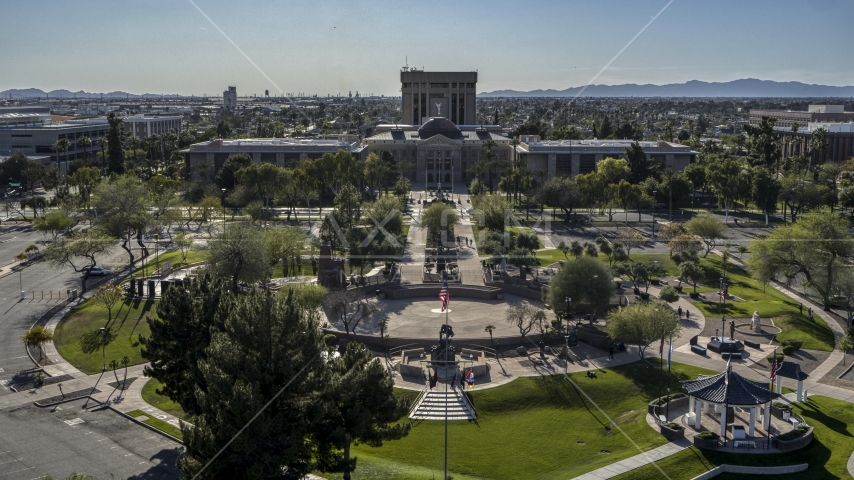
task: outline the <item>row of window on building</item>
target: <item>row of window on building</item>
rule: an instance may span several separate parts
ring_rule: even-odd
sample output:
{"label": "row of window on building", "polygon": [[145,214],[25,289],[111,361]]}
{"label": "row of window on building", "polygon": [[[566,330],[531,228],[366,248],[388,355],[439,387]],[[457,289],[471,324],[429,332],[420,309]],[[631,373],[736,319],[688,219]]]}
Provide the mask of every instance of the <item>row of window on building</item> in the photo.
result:
{"label": "row of window on building", "polygon": [[[429,83],[429,88],[475,88],[475,83]],[[402,83],[403,88],[417,88],[419,85],[418,83]],[[427,82],[419,84],[422,88],[427,88]]]}

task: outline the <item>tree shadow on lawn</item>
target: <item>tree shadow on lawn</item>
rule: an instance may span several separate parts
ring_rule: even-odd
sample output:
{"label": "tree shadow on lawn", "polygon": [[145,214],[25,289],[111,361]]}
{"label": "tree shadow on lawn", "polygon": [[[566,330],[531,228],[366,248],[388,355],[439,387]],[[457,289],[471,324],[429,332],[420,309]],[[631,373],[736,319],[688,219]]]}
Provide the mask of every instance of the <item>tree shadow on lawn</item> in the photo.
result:
{"label": "tree shadow on lawn", "polygon": [[817,424],[821,424],[841,435],[849,437],[854,437],[848,430],[848,425],[844,422],[829,416],[819,410],[812,400],[808,400],[808,402],[802,404],[802,414],[806,419],[814,421]]}
{"label": "tree shadow on lawn", "polygon": [[[80,338],[79,343],[80,343],[81,351],[85,354],[90,354],[95,352],[102,347],[102,338],[100,330],[93,330],[83,334]],[[106,345],[116,338],[117,334],[113,331],[113,327],[107,327],[103,339],[103,345]]]}

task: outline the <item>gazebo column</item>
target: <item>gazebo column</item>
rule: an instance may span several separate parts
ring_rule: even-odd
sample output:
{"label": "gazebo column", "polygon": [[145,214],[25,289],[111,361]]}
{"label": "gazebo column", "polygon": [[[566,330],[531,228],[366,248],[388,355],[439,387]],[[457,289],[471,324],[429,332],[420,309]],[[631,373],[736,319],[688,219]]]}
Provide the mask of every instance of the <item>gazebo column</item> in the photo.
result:
{"label": "gazebo column", "polygon": [[769,400],[769,402],[765,404],[764,412],[763,417],[763,429],[767,432],[769,432],[770,428],[770,416],[771,412],[770,409],[771,403]]}
{"label": "gazebo column", "polygon": [[727,409],[721,404],[717,404],[720,408],[720,422],[721,426],[720,431],[720,435],[723,439],[726,435],[727,419]]}
{"label": "gazebo column", "polygon": [[750,409],[749,426],[748,435],[752,437],[754,436],[754,428],[756,421],[756,415],[757,407],[753,405]]}
{"label": "gazebo column", "polygon": [[699,404],[697,409],[696,409],[694,421],[694,428],[698,430],[701,428],[701,418],[703,414],[703,409],[706,402],[702,401],[698,401]]}
{"label": "gazebo column", "polygon": [[782,394],[782,381],[781,383],[782,378],[778,377],[777,379],[776,386],[776,393],[778,394]]}
{"label": "gazebo column", "polygon": [[696,416],[696,414],[695,410],[696,404],[695,397],[691,396],[689,396],[689,413],[695,413]]}
{"label": "gazebo column", "polygon": [[798,380],[797,393],[797,401],[802,403],[803,399],[803,380]]}

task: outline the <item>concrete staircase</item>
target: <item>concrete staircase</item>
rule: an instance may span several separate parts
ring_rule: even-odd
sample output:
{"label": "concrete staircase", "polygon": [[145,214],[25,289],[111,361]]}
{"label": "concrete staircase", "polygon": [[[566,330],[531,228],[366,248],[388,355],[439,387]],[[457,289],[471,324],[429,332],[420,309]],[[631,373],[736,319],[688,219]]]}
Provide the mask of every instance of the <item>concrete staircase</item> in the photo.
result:
{"label": "concrete staircase", "polygon": [[463,393],[456,389],[446,391],[428,391],[421,398],[413,409],[409,419],[418,420],[444,420],[446,412],[449,420],[476,420],[476,413],[463,394]]}

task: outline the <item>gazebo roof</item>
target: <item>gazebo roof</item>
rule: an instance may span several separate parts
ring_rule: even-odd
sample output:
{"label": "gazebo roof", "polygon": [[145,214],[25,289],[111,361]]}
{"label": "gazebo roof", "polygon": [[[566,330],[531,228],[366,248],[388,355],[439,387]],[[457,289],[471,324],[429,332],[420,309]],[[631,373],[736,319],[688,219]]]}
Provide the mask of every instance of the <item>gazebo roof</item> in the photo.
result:
{"label": "gazebo roof", "polygon": [[782,377],[789,378],[797,380],[804,380],[810,376],[806,373],[800,370],[800,366],[798,363],[786,361],[782,361],[777,371],[777,375]]}
{"label": "gazebo roof", "polygon": [[743,405],[747,406],[764,404],[772,400],[776,395],[767,384],[748,379],[742,376],[728,368],[727,371],[713,376],[701,376],[696,380],[689,380],[681,382],[691,396],[706,401],[716,403],[725,403],[729,405]]}

